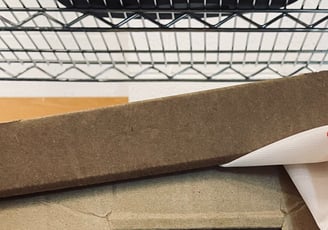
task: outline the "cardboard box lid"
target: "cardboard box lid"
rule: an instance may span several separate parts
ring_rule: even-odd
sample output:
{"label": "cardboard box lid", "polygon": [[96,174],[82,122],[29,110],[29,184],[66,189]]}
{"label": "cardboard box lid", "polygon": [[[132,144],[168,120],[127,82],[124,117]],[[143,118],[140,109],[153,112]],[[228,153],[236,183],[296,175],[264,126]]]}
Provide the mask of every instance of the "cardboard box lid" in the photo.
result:
{"label": "cardboard box lid", "polygon": [[0,171],[2,176],[0,180],[0,196],[5,197],[10,196],[127,179],[204,167],[222,164],[268,144],[301,131],[328,124],[328,71],[319,73],[307,74],[292,78],[268,81],[160,99],[134,103],[86,112],[74,113],[39,119],[14,122],[0,125],[0,140],[1,152]]}

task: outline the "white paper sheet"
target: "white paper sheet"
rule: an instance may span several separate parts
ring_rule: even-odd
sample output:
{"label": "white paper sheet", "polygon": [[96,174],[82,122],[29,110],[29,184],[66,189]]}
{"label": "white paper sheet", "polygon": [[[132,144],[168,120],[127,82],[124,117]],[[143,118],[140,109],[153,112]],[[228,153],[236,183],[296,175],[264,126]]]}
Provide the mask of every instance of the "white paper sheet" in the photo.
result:
{"label": "white paper sheet", "polygon": [[273,143],[248,154],[222,166],[225,167],[243,167],[250,166],[273,165],[285,165],[286,169],[310,210],[320,229],[327,230],[328,228],[328,126],[324,126],[309,130],[308,130]]}
{"label": "white paper sheet", "polygon": [[286,169],[290,176],[300,193],[313,215],[315,220],[320,228],[320,229],[327,230],[328,228],[328,162],[323,162],[323,163],[292,165],[285,166]]}

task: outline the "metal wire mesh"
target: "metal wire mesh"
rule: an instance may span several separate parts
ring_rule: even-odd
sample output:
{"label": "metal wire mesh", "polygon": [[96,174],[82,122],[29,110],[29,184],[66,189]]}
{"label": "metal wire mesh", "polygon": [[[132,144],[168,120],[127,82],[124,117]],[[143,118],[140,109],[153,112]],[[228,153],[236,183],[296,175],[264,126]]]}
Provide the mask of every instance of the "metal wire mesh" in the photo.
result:
{"label": "metal wire mesh", "polygon": [[[276,7],[274,0],[252,0],[249,6],[238,7],[241,0],[235,0],[233,7],[223,7],[225,3],[221,0],[211,2],[204,0],[200,2],[189,0],[180,8],[174,5],[175,1],[167,0],[166,5],[161,0],[152,0],[152,7],[144,7],[141,0],[136,0],[133,6],[126,6],[124,1],[120,0],[121,7],[110,7],[109,2],[104,0],[100,8],[93,5],[78,7],[74,1],[66,0],[72,5],[68,7],[62,4],[63,0],[58,1],[20,0],[0,0],[0,79],[5,80],[57,80],[92,81],[165,81],[169,80],[198,81],[250,81],[289,76],[298,73],[328,69],[328,0],[286,0],[282,6]],[[93,2],[84,0],[85,4]],[[260,8],[257,2],[262,2]]]}

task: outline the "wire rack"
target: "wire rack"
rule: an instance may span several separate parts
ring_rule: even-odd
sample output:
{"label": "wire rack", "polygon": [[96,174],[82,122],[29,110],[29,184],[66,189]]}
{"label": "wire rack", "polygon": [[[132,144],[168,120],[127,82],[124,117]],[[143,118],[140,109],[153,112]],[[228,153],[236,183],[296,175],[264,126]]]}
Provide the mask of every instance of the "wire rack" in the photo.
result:
{"label": "wire rack", "polygon": [[79,1],[65,0],[42,1],[38,0],[0,0],[0,80],[76,81],[253,81],[289,76],[299,73],[328,69],[328,1],[324,0],[177,0],[93,0],[83,0]]}

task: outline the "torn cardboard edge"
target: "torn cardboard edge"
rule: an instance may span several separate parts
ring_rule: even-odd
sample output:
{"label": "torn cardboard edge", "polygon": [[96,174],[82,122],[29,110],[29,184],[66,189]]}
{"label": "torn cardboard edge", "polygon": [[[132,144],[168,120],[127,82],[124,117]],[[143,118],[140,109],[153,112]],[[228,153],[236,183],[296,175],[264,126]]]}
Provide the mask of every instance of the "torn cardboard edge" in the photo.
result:
{"label": "torn cardboard edge", "polygon": [[326,101],[328,101],[328,71],[301,75],[297,77],[262,82],[165,98],[133,103],[109,108],[4,124],[0,125],[0,140],[1,152],[0,171],[2,176],[0,180],[0,196],[5,197],[120,180],[205,167],[227,163],[252,151],[283,138],[305,130],[328,124],[328,107]]}

